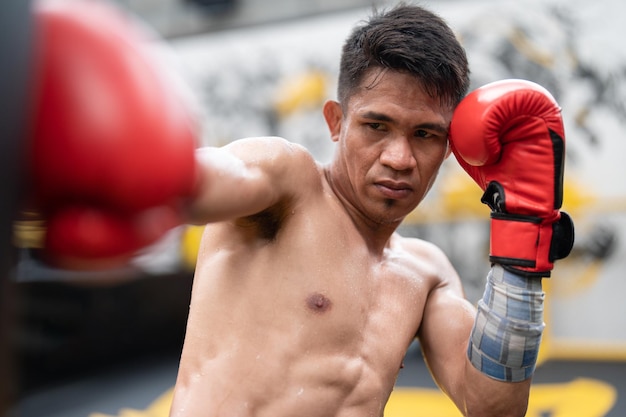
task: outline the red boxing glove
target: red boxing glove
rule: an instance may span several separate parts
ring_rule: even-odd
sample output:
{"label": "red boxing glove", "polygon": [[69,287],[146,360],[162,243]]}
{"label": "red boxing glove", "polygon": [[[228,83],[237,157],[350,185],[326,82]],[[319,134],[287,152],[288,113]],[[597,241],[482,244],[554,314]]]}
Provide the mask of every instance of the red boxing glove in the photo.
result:
{"label": "red boxing glove", "polygon": [[[31,142],[30,174],[35,204],[50,221],[46,249],[51,256],[98,258],[125,254],[129,256],[134,250],[153,242],[164,233],[164,226],[173,227],[171,220],[153,221],[154,233],[137,233],[135,225],[145,212],[157,207],[171,209],[193,193],[196,176],[195,154],[197,127],[190,108],[170,75],[163,70],[163,64],[148,49],[150,39],[119,11],[104,3],[86,2],[37,3],[34,12],[36,28],[33,138]],[[75,207],[87,208],[86,212],[101,214],[108,221],[94,222],[77,221],[84,216],[77,214]],[[88,238],[85,228],[77,224],[93,224],[92,236]]]}
{"label": "red boxing glove", "polygon": [[563,196],[563,181],[565,150],[565,140],[560,108],[548,91],[533,82],[519,80],[505,80],[485,85],[469,94],[456,108],[450,127],[450,138],[452,149],[459,163],[484,191],[482,201],[492,209],[491,224],[490,260],[516,272],[531,276],[549,277],[555,260],[564,258],[570,253],[574,240],[573,222],[566,213],[560,212]]}
{"label": "red boxing glove", "polygon": [[125,263],[136,250],[150,245],[172,228],[178,225],[180,221],[178,214],[173,208],[165,206],[156,207],[132,214],[122,214],[87,206],[67,206],[48,217],[45,247],[46,251],[44,260],[51,262],[56,266],[68,269],[98,269],[118,266]]}

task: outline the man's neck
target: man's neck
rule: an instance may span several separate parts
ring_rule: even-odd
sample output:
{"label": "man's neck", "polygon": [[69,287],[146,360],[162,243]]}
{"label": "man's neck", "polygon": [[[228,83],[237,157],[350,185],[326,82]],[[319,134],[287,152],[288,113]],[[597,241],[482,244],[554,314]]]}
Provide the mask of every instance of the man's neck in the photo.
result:
{"label": "man's neck", "polygon": [[342,191],[341,187],[334,181],[330,165],[324,168],[324,176],[332,192],[344,209],[346,213],[350,218],[356,229],[362,236],[366,245],[373,254],[382,255],[385,248],[389,247],[390,239],[400,225],[402,220],[386,223],[376,222],[359,210]]}

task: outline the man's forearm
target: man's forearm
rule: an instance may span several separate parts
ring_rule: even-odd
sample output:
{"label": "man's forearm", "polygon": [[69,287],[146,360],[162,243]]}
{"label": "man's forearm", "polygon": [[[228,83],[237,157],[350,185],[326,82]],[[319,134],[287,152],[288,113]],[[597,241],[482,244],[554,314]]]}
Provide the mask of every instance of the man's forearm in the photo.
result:
{"label": "man's forearm", "polygon": [[509,382],[519,382],[531,377],[535,368],[544,325],[543,314],[544,293],[542,287],[541,278],[528,278],[509,271],[496,264],[492,268],[487,277],[487,283],[483,297],[478,304],[478,311],[468,347],[468,356],[472,364],[483,373],[497,380]]}

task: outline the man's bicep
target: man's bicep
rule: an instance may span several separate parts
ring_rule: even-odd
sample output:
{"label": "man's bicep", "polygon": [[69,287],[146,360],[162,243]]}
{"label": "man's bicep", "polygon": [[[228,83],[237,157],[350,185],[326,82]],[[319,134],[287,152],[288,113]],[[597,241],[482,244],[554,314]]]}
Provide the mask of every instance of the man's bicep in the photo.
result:
{"label": "man's bicep", "polygon": [[455,286],[442,285],[431,292],[425,308],[424,317],[418,335],[424,358],[437,385],[456,402],[462,400],[455,397],[455,393],[461,392],[461,387],[463,383],[467,358],[466,354],[469,337],[476,312],[475,308],[465,299],[462,292]]}
{"label": "man's bicep", "polygon": [[292,178],[293,165],[302,165],[297,159],[304,159],[307,155],[297,154],[291,150],[291,144],[279,138],[253,138],[234,142],[222,148],[203,148],[196,152],[198,164],[198,185],[196,194],[190,206],[190,218],[192,223],[204,223],[248,216],[259,212],[275,204],[297,188],[285,182],[284,178]]}

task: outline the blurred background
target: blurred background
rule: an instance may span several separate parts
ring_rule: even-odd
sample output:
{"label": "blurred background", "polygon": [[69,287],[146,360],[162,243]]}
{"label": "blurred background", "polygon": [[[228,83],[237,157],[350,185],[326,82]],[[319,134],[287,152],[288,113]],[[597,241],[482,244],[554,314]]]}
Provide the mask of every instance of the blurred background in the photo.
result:
{"label": "blurred background", "polygon": [[[576,223],[576,244],[571,257],[559,262],[546,286],[548,327],[528,416],[623,416],[626,411],[626,312],[624,271],[626,267],[626,186],[623,156],[626,152],[626,49],[622,44],[626,4],[620,0],[482,0],[433,0],[421,3],[442,15],[457,33],[468,52],[472,74],[472,88],[503,78],[524,78],[545,86],[562,106],[567,138],[565,207]],[[200,227],[179,227],[135,258],[127,267],[95,273],[80,273],[51,268],[33,257],[40,243],[42,225],[25,213],[8,223],[2,261],[7,272],[2,288],[1,410],[7,415],[29,417],[127,415],[164,416],[169,388],[173,385],[184,331]],[[240,137],[275,135],[306,145],[320,161],[328,161],[333,151],[320,110],[323,101],[335,97],[335,82],[341,45],[351,28],[376,7],[388,7],[393,1],[333,0],[110,0],[165,39],[165,62],[176,71],[203,120],[203,145],[222,145]],[[474,302],[481,296],[488,267],[488,209],[479,203],[481,192],[450,158],[445,164],[437,183],[423,204],[405,220],[400,233],[433,241],[444,249],[462,275],[468,298]],[[417,349],[412,349],[387,416],[457,416],[427,378]],[[28,64],[22,52],[29,47],[28,2],[11,0],[0,7],[5,36],[0,36],[1,53],[14,68]],[[20,103],[5,96],[1,121],[4,159],[3,217],[9,218],[20,185],[13,156],[21,152],[13,113]],[[1,84],[11,96],[19,97],[20,71],[7,72]]]}

